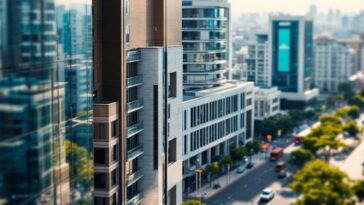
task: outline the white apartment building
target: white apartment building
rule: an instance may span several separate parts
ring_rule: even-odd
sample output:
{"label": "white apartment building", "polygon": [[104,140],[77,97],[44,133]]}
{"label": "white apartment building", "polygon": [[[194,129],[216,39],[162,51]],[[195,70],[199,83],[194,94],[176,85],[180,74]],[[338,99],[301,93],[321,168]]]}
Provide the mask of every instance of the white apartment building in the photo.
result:
{"label": "white apartment building", "polygon": [[263,120],[273,116],[280,113],[280,103],[281,91],[279,91],[277,87],[266,88],[256,87],[254,89],[254,119],[257,120]]}
{"label": "white apartment building", "polygon": [[268,35],[266,34],[258,34],[257,33],[255,42],[249,45],[248,48],[248,58],[246,59],[247,65],[247,77],[248,81],[252,81],[255,82],[255,85],[265,87],[271,85],[271,71],[269,68],[269,48]]}
{"label": "white apartment building", "polygon": [[[149,47],[140,49],[141,55],[141,60],[138,65],[139,75],[143,76],[143,84],[139,89],[139,95],[143,97],[144,103],[144,109],[141,110],[138,117],[145,127],[141,134],[139,142],[144,152],[137,163],[140,168],[140,174],[144,175],[139,183],[137,188],[143,191],[143,196],[142,205],[163,204],[163,183],[164,151],[163,140],[164,136],[163,132],[164,110],[163,111],[164,104],[163,67],[164,63],[163,58],[163,47]],[[182,145],[182,115],[182,108],[181,106],[183,97],[182,88],[182,46],[173,46],[168,48],[168,55],[167,59],[168,65],[168,82],[169,86],[168,97],[168,124],[167,128],[168,144],[168,171],[167,175],[168,179],[169,200],[170,204],[178,205],[182,203]],[[134,166],[131,162],[130,167]]]}
{"label": "white apartment building", "polygon": [[[253,82],[229,81],[221,86],[203,90],[187,92],[184,98],[182,109],[183,111],[182,122],[183,138],[181,146],[183,149],[183,192],[189,192],[194,190],[195,179],[194,174],[194,169],[200,165],[204,167],[212,162],[221,160],[224,156],[228,154],[232,148],[242,146],[248,142],[253,140],[254,120],[253,108],[254,98],[254,87]],[[203,175],[202,181],[206,180]]]}
{"label": "white apartment building", "polygon": [[321,92],[328,93],[337,92],[339,84],[348,81],[352,75],[356,74],[356,54],[354,50],[348,47],[346,43],[342,43],[326,37],[322,37],[315,40],[314,49],[314,63],[315,67],[314,72],[314,81],[315,87],[319,88]]}

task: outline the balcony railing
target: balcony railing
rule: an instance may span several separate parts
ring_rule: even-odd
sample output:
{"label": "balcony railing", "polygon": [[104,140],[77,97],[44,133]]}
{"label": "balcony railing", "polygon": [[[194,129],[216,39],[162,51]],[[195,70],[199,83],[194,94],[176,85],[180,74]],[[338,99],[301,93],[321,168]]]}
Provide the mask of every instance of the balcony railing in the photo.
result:
{"label": "balcony railing", "polygon": [[136,123],[132,125],[127,128],[127,134],[128,136],[127,135],[128,138],[131,137],[140,132],[143,131],[144,127],[143,122],[139,122],[137,123]]}
{"label": "balcony railing", "polygon": [[141,171],[137,171],[127,176],[127,181],[129,187],[131,185],[143,177],[143,173],[142,175]]}
{"label": "balcony railing", "polygon": [[133,111],[138,110],[144,107],[143,99],[141,98],[136,100],[135,100],[131,102],[127,103],[127,109],[128,113],[132,112]]}
{"label": "balcony railing", "polygon": [[127,78],[127,86],[128,88],[131,87],[139,85],[143,83],[143,77],[142,75],[139,75],[135,76]]}
{"label": "balcony railing", "polygon": [[127,151],[127,161],[128,161],[132,160],[141,155],[144,153],[143,146],[141,145],[139,145]]}
{"label": "balcony railing", "polygon": [[140,192],[138,193],[127,201],[127,205],[136,205],[140,204],[140,203],[143,199],[143,194],[144,193]]}
{"label": "balcony railing", "polygon": [[127,62],[129,62],[140,61],[141,59],[141,52],[136,50],[137,51],[128,51],[127,54]]}

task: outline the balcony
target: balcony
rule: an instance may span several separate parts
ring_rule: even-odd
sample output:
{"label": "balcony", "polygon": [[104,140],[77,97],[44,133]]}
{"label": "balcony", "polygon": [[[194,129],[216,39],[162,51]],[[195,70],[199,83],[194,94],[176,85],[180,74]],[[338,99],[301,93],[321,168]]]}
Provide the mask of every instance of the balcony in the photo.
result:
{"label": "balcony", "polygon": [[126,57],[127,55],[127,61],[128,63],[133,62],[140,61],[141,59],[141,52],[136,50],[134,51],[128,51]]}
{"label": "balcony", "polygon": [[143,100],[142,98],[135,100],[127,103],[127,109],[128,113],[130,113],[143,108],[144,107]]}
{"label": "balcony", "polygon": [[141,75],[137,75],[132,77],[127,78],[127,88],[138,86],[142,84],[143,84],[143,76]]}
{"label": "balcony", "polygon": [[130,161],[138,157],[144,153],[143,146],[139,145],[127,151],[127,161]]}
{"label": "balcony", "polygon": [[139,203],[143,200],[143,196],[142,192],[140,192],[138,193],[127,201],[127,205],[136,205],[141,204]]}
{"label": "balcony", "polygon": [[128,126],[127,131],[127,137],[129,138],[139,133],[144,130],[144,127],[143,122],[139,122],[137,123],[136,123],[130,126]]}
{"label": "balcony", "polygon": [[128,186],[132,185],[133,184],[144,176],[143,175],[141,172],[142,171],[137,171],[127,176],[127,182]]}

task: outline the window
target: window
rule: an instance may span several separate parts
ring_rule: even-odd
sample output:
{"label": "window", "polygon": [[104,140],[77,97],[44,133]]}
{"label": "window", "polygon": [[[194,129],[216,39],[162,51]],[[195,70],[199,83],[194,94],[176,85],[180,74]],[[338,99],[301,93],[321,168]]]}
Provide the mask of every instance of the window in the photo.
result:
{"label": "window", "polygon": [[94,173],[94,183],[95,189],[106,189],[106,174],[104,173]]}
{"label": "window", "polygon": [[130,42],[130,25],[128,24],[126,24],[125,31],[125,42],[128,43]]}
{"label": "window", "polygon": [[169,140],[168,151],[168,163],[174,163],[176,160],[176,148],[177,150],[176,142],[176,138],[174,139],[170,141]]}
{"label": "window", "polygon": [[94,163],[97,164],[104,164],[102,165],[106,164],[106,150],[103,148],[94,148]]}
{"label": "window", "polygon": [[95,197],[95,205],[106,205],[106,198],[102,197]]}
{"label": "window", "polygon": [[116,170],[112,171],[111,176],[111,185],[114,186],[118,184],[118,169],[114,169]]}
{"label": "window", "polygon": [[177,73],[175,72],[169,74],[169,86],[168,91],[169,91],[168,93],[169,97],[177,97]]}

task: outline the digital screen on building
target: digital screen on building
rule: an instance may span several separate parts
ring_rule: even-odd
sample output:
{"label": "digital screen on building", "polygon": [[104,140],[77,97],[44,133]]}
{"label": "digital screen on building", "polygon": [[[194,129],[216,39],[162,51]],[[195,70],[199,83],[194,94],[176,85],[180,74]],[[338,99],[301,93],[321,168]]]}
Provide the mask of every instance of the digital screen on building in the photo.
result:
{"label": "digital screen on building", "polygon": [[281,72],[289,72],[290,70],[290,49],[291,47],[290,42],[291,36],[291,32],[289,28],[280,28],[278,31],[278,71]]}

